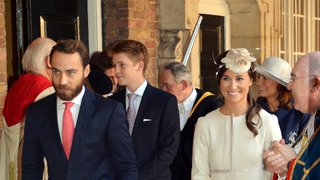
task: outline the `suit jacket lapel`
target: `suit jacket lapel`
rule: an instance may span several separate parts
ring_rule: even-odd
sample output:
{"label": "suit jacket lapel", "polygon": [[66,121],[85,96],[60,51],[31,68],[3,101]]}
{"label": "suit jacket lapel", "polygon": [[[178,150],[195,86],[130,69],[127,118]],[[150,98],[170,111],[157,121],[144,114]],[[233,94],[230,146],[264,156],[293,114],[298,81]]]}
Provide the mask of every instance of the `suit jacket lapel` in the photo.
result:
{"label": "suit jacket lapel", "polygon": [[64,157],[64,160],[67,161],[66,156],[64,152],[63,146],[61,141],[61,137],[59,132],[57,118],[57,98],[56,94],[52,95],[51,94],[47,108],[47,112],[46,112],[48,119],[51,132],[55,143],[57,148],[61,154],[61,157]]}
{"label": "suit jacket lapel", "polygon": [[119,92],[119,102],[122,103],[122,104],[124,108],[125,113],[126,111],[126,90],[123,90]]}
{"label": "suit jacket lapel", "polygon": [[80,108],[77,122],[76,127],[74,132],[73,141],[70,154],[70,159],[80,141],[84,131],[87,125],[91,118],[90,118],[92,114],[96,104],[92,103],[95,99],[94,95],[91,91],[86,88],[85,91],[85,93],[82,100]]}
{"label": "suit jacket lapel", "polygon": [[134,126],[132,134],[132,139],[134,140],[135,135],[137,134],[139,128],[142,124],[144,118],[146,114],[152,103],[153,93],[153,87],[148,83],[144,93],[141,100],[137,115],[136,117]]}

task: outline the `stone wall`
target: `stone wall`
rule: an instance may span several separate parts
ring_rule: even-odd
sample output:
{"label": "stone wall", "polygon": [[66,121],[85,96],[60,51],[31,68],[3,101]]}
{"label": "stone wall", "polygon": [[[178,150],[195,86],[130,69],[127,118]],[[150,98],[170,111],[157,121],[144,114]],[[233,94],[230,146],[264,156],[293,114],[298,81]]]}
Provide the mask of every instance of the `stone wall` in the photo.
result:
{"label": "stone wall", "polygon": [[103,14],[103,18],[104,48],[110,43],[116,40],[125,39],[132,39],[137,40],[143,43],[148,49],[149,55],[150,57],[147,71],[145,76],[149,83],[154,86],[157,86],[158,79],[157,75],[158,73],[156,64],[157,58],[157,48],[159,44],[159,16],[158,10],[159,0],[103,0],[102,3]]}
{"label": "stone wall", "polygon": [[256,0],[237,1],[235,0],[226,0],[229,5],[230,14],[231,18],[230,21],[231,32],[230,30],[231,42],[231,48],[236,48],[245,47],[256,57],[258,62],[260,62],[261,52],[260,50],[254,50],[257,48],[261,48],[261,13],[258,5]]}
{"label": "stone wall", "polygon": [[[165,64],[174,61],[181,62],[184,56],[189,44],[193,30],[197,22],[199,15],[198,6],[199,8],[199,0],[187,0],[183,1],[179,0],[161,0],[159,4],[160,8],[159,12],[161,17],[160,26],[160,41],[158,59],[157,63],[159,68]],[[190,68],[192,76],[192,83],[193,87],[200,88],[200,80],[199,76],[200,72],[200,60],[199,41],[199,37],[197,36],[188,61],[187,66]]]}
{"label": "stone wall", "polygon": [[[1,113],[0,120],[0,139],[1,139],[2,129],[2,119],[3,121],[2,115],[2,111],[4,104],[5,97],[7,93],[7,62],[6,57],[7,59],[6,46],[6,40],[5,21],[5,7],[4,0],[0,0],[0,109]],[[0,147],[1,145],[1,140],[0,141]]]}

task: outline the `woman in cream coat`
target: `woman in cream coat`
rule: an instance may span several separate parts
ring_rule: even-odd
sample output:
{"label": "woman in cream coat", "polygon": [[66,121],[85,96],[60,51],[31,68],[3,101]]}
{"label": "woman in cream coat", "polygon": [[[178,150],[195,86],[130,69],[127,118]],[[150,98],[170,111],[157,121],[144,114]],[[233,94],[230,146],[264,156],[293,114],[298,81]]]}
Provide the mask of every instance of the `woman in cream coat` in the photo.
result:
{"label": "woman in cream coat", "polygon": [[232,49],[220,55],[216,63],[217,65],[216,74],[222,95],[225,99],[225,103],[221,108],[214,111],[199,119],[195,129],[193,149],[192,174],[192,180],[268,180],[272,178],[272,174],[265,169],[262,154],[265,149],[271,147],[273,140],[281,140],[281,133],[276,116],[268,113],[259,107],[254,99],[250,87],[255,79],[254,64],[255,58],[251,56],[247,49],[240,48],[238,49]]}

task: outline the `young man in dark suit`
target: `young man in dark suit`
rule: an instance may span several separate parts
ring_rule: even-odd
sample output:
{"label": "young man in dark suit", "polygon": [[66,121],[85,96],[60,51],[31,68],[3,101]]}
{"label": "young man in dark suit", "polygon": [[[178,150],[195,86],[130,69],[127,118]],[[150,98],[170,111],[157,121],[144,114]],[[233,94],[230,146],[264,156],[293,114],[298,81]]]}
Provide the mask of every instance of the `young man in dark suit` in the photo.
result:
{"label": "young man in dark suit", "polygon": [[112,180],[116,179],[123,180],[138,180],[137,166],[132,146],[132,141],[127,130],[127,121],[121,104],[115,102],[93,93],[83,86],[83,79],[89,74],[88,55],[87,49],[82,42],[71,40],[60,40],[53,48],[50,55],[52,72],[52,83],[56,92],[53,94],[29,106],[26,115],[25,135],[22,159],[22,179],[28,180],[42,179],[43,165],[43,158],[45,155],[47,162],[49,179],[57,179],[61,180],[74,179],[87,179],[94,180],[103,179]]}
{"label": "young man in dark suit", "polygon": [[198,89],[192,87],[192,78],[190,70],[184,65],[178,62],[172,62],[164,66],[161,73],[160,78],[161,85],[163,90],[172,94],[176,96],[178,103],[180,119],[180,140],[179,149],[177,154],[170,168],[172,173],[173,180],[190,180],[191,178],[192,159],[193,139],[195,127],[198,119],[199,118],[204,116],[210,112],[222,106],[223,102],[219,97],[219,99],[211,93]]}
{"label": "young man in dark suit", "polygon": [[126,86],[126,89],[116,93],[109,98],[122,102],[127,111],[127,116],[129,125],[129,129],[133,142],[133,146],[137,160],[140,180],[171,180],[171,173],[169,167],[177,152],[179,143],[179,115],[175,96],[151,86],[144,77],[144,73],[147,67],[149,55],[146,47],[140,42],[132,40],[124,40],[117,43],[112,50],[111,54],[115,65],[115,71],[119,85]]}

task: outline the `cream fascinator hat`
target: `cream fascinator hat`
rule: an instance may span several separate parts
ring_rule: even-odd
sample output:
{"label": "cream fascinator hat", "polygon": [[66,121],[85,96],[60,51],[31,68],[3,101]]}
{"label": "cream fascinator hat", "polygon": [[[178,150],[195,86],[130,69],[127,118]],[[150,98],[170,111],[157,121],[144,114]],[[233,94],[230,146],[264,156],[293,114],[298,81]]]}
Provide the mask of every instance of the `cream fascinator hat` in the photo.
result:
{"label": "cream fascinator hat", "polygon": [[258,65],[257,70],[258,73],[274,81],[275,81],[283,86],[287,87],[287,86],[290,81],[290,76],[292,69],[288,62],[282,59],[283,58],[274,57],[270,57],[266,59],[265,59],[261,66]]}
{"label": "cream fascinator hat", "polygon": [[221,65],[220,64],[219,71],[223,65],[225,65],[227,69],[229,69],[235,73],[242,73],[246,72],[250,69],[251,65],[251,62],[255,62],[256,60],[249,51],[245,48],[239,48],[235,49],[231,49],[227,54],[226,57],[222,58],[220,62],[225,63]]}

